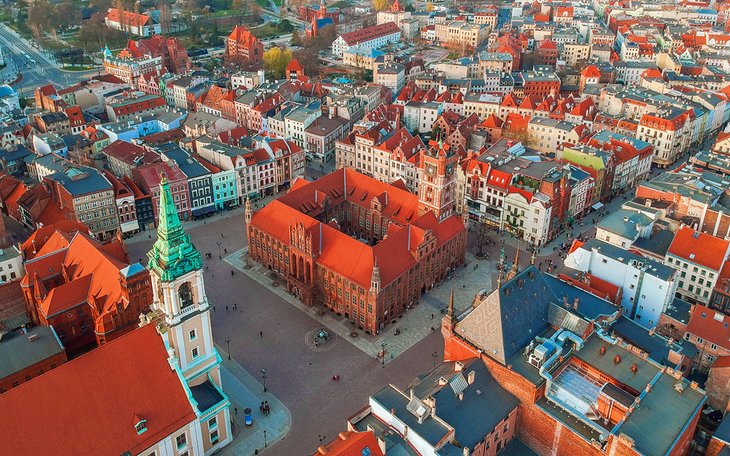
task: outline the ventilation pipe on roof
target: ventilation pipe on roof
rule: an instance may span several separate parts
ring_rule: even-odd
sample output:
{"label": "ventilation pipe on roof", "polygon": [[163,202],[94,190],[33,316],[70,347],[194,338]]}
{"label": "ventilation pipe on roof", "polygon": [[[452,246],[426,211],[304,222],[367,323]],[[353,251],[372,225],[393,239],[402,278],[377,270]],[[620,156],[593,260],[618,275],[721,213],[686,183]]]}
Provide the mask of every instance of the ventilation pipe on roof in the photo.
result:
{"label": "ventilation pipe on roof", "polygon": [[[576,350],[577,351],[581,350],[584,345],[583,339],[571,332],[560,328],[550,339],[544,339],[543,345],[547,347],[554,352],[542,365],[539,369],[539,373],[546,381],[545,394],[547,398],[550,393],[550,389],[553,378],[552,375],[548,371],[554,362],[563,354],[565,341],[569,340],[573,343]],[[543,338],[537,338],[540,340]]]}

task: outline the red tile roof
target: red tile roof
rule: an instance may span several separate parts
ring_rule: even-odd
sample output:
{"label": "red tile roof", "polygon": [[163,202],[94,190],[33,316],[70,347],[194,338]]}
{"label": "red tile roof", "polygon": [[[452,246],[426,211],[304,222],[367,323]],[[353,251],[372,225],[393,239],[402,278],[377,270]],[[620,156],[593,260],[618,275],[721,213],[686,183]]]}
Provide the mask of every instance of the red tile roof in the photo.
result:
{"label": "red tile roof", "polygon": [[[0,452],[4,454],[35,456],[43,454],[70,455],[75,454],[104,455],[138,454],[197,418],[177,373],[169,367],[166,348],[154,325],[147,325],[119,338],[0,395]],[[147,430],[139,436],[134,426],[135,414],[146,420]]]}
{"label": "red tile roof", "polygon": [[705,233],[699,232],[685,226],[678,230],[668,250],[668,253],[687,260],[688,261],[708,268],[717,271],[721,269],[725,261],[730,242]]}
{"label": "red tile roof", "polygon": [[704,306],[697,304],[693,310],[686,331],[710,343],[713,343],[730,351],[730,317]]}
{"label": "red tile roof", "polygon": [[395,33],[398,33],[400,30],[394,22],[388,22],[383,24],[367,27],[340,35],[347,45],[351,46],[372,40]]}

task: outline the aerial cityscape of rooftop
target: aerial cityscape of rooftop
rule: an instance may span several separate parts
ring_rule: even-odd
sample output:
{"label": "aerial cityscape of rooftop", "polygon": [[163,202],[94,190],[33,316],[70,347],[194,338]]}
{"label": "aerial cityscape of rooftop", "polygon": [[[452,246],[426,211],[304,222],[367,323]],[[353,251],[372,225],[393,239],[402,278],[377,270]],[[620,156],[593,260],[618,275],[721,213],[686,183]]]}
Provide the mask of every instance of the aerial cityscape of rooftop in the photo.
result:
{"label": "aerial cityscape of rooftop", "polygon": [[0,3],[0,456],[254,456],[730,456],[730,0],[540,0],[511,2],[488,0],[23,0]]}

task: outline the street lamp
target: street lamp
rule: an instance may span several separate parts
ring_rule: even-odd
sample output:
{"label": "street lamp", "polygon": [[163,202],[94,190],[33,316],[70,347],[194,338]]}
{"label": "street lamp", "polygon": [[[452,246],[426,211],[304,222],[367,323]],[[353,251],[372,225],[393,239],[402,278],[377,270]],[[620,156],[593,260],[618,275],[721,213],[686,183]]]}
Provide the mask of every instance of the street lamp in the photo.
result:
{"label": "street lamp", "polygon": [[267,376],[267,372],[265,368],[264,368],[260,371],[263,381],[263,391],[266,392],[267,392],[266,381]]}
{"label": "street lamp", "polygon": [[265,449],[268,445],[267,444],[267,432],[265,429],[263,432],[264,439],[264,443]]}
{"label": "street lamp", "polygon": [[227,349],[228,357],[229,361],[231,359],[230,350],[230,337],[228,337],[227,339],[226,337]]}
{"label": "street lamp", "polygon": [[216,243],[218,247],[219,253],[219,259],[222,259],[221,248],[222,243],[219,241],[216,242]]}
{"label": "street lamp", "polygon": [[435,352],[431,355],[433,359],[433,366],[435,369],[436,360],[438,357],[438,352]]}
{"label": "street lamp", "polygon": [[385,348],[387,344],[384,342],[382,342],[381,345],[381,358],[382,366],[384,369],[385,359]]}

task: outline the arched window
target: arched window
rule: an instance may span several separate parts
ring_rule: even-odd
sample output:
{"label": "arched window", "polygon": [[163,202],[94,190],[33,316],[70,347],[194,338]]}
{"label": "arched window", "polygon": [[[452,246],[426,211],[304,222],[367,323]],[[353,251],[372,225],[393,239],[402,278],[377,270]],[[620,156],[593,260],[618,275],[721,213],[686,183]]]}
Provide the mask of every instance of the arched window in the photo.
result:
{"label": "arched window", "polygon": [[180,286],[178,294],[179,294],[180,305],[181,309],[187,307],[193,304],[193,295],[192,288],[190,282],[185,282]]}

